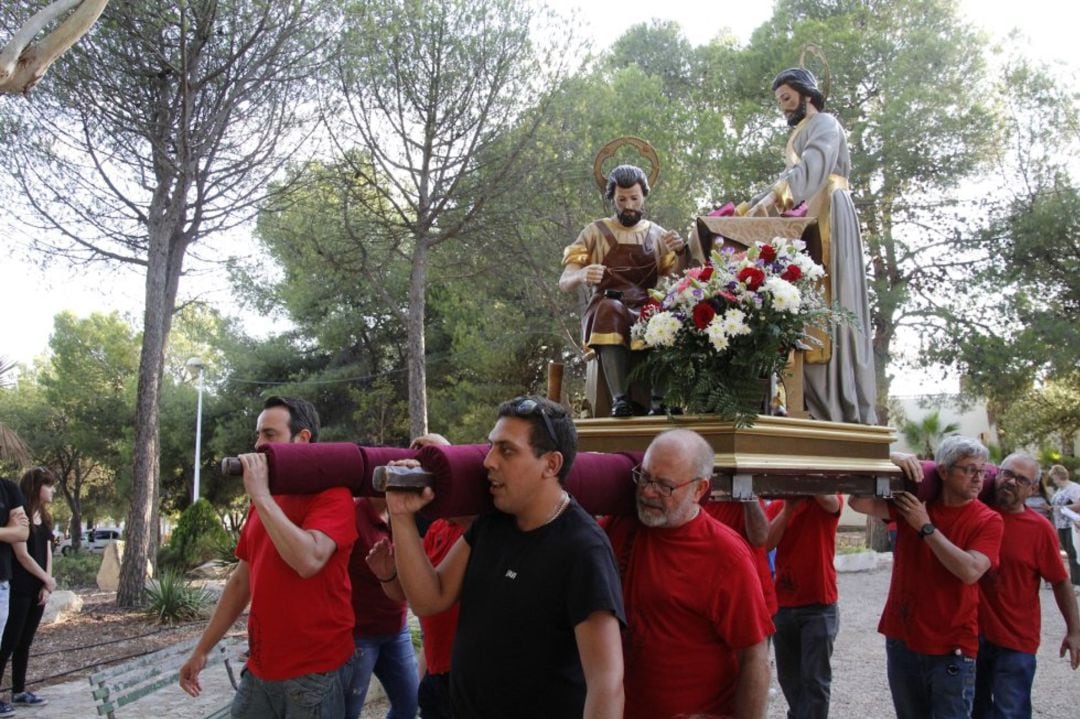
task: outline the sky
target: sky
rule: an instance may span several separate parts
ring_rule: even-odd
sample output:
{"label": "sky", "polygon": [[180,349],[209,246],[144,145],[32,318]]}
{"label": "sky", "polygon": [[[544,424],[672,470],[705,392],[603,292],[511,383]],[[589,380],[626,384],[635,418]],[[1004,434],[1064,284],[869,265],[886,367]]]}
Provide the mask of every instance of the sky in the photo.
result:
{"label": "sky", "polygon": [[[30,259],[0,213],[0,308],[0,358],[27,363],[46,350],[54,314],[67,309],[82,317],[92,312],[117,310],[140,328],[144,277],[136,269],[97,264],[73,268],[60,261],[43,268]],[[743,43],[755,28],[770,17],[772,4],[761,0],[715,0],[707,5],[697,0],[667,0],[663,2],[591,0],[548,0],[548,4],[563,15],[576,10],[581,30],[592,40],[594,52],[606,47],[630,26],[654,18],[678,21],[692,45],[704,44],[727,27]],[[1074,25],[1061,16],[1061,9],[1068,6],[1057,0],[1029,0],[1022,2],[960,0],[961,14],[999,39],[1016,27],[1030,40],[1029,55],[1050,62],[1061,62],[1080,70],[1080,43],[1076,43]],[[283,326],[281,321],[259,315],[233,300],[227,278],[221,266],[191,257],[185,265],[192,272],[181,281],[181,299],[197,298],[210,302],[229,315],[241,317],[248,332],[263,336]],[[935,393],[956,390],[955,378],[941,382],[922,371],[901,371],[895,375],[893,394]],[[253,242],[243,237],[209,242],[196,253],[209,257],[251,253]]]}

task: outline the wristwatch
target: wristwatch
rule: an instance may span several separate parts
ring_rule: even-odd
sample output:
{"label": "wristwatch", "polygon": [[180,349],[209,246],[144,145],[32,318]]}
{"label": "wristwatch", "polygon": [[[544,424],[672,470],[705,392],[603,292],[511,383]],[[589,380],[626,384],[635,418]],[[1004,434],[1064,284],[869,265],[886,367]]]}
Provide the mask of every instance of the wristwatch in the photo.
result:
{"label": "wristwatch", "polygon": [[918,532],[920,539],[922,539],[934,533],[936,530],[935,526],[931,523],[926,523],[921,526]]}

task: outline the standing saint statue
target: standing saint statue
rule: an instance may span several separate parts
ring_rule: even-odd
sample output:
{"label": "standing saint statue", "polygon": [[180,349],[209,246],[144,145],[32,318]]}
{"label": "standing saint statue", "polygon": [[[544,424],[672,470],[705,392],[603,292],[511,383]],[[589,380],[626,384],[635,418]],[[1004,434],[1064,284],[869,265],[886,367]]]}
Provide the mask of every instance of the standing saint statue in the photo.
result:
{"label": "standing saint statue", "polygon": [[748,215],[763,215],[786,211],[806,201],[807,215],[817,217],[826,274],[826,301],[837,303],[854,315],[855,324],[834,326],[820,348],[808,351],[804,373],[806,408],[815,419],[876,425],[876,382],[870,330],[870,317],[860,228],[849,187],[851,164],[844,129],[833,115],[822,112],[826,101],[812,72],[802,68],[790,68],[777,75],[772,86],[781,111],[793,129],[786,146],[786,169],[768,191],[752,199]]}

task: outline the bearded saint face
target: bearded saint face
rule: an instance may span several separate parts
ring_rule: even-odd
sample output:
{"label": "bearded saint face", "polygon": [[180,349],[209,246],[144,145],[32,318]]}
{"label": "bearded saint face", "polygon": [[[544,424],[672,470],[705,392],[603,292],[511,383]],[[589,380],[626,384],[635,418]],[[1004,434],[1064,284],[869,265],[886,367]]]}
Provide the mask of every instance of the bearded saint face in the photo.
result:
{"label": "bearded saint face", "polygon": [[789,126],[794,127],[805,118],[807,110],[808,96],[802,95],[794,88],[784,83],[778,87],[774,93],[781,111],[786,118]]}
{"label": "bearded saint face", "polygon": [[644,193],[639,184],[635,184],[629,188],[616,187],[613,200],[617,218],[624,227],[634,227],[643,217]]}

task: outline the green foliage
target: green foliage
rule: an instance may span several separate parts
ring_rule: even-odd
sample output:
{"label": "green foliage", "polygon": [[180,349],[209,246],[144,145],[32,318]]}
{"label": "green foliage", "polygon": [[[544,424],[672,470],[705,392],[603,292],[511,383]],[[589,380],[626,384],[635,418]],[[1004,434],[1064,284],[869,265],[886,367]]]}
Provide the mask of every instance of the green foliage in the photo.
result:
{"label": "green foliage", "polygon": [[147,583],[145,591],[147,613],[156,618],[162,624],[172,624],[204,618],[215,603],[215,594],[186,580],[181,572],[166,570]]}
{"label": "green foliage", "polygon": [[66,555],[55,555],[53,561],[53,573],[59,588],[70,590],[96,586],[96,578],[102,562],[102,555],[80,551],[70,553]]}
{"label": "green foliage", "polygon": [[942,423],[939,410],[930,411],[920,422],[904,421],[901,430],[909,447],[914,450],[921,459],[933,459],[936,447],[942,439],[949,435],[954,434],[959,430],[959,425],[955,423]]}
{"label": "green foliage", "polygon": [[1010,446],[1017,447],[1028,445],[1044,445],[1058,452],[1072,453],[1073,444],[1080,430],[1080,370],[1076,370],[1064,376],[1047,382],[1042,386],[1034,389],[1010,405],[1002,418],[1002,424],[1007,430],[1007,436]]}
{"label": "green foliage", "polygon": [[239,536],[237,532],[227,532],[222,536],[218,537],[212,544],[213,556],[213,560],[218,566],[225,567],[231,567],[237,564],[239,560],[236,554],[236,550]]}
{"label": "green foliage", "polygon": [[216,558],[220,547],[229,543],[229,537],[212,505],[204,498],[200,498],[197,502],[191,505],[182,513],[167,545],[168,550],[163,558],[172,567],[182,572]]}
{"label": "green foliage", "polygon": [[58,475],[59,492],[71,511],[73,522],[80,523],[84,512],[106,515],[121,514],[127,497],[121,488],[130,450],[129,432],[132,421],[140,338],[119,315],[94,313],[82,319],[67,311],[56,315],[47,355],[21,376],[17,386],[0,394],[0,415],[32,447],[34,462],[50,466]]}

